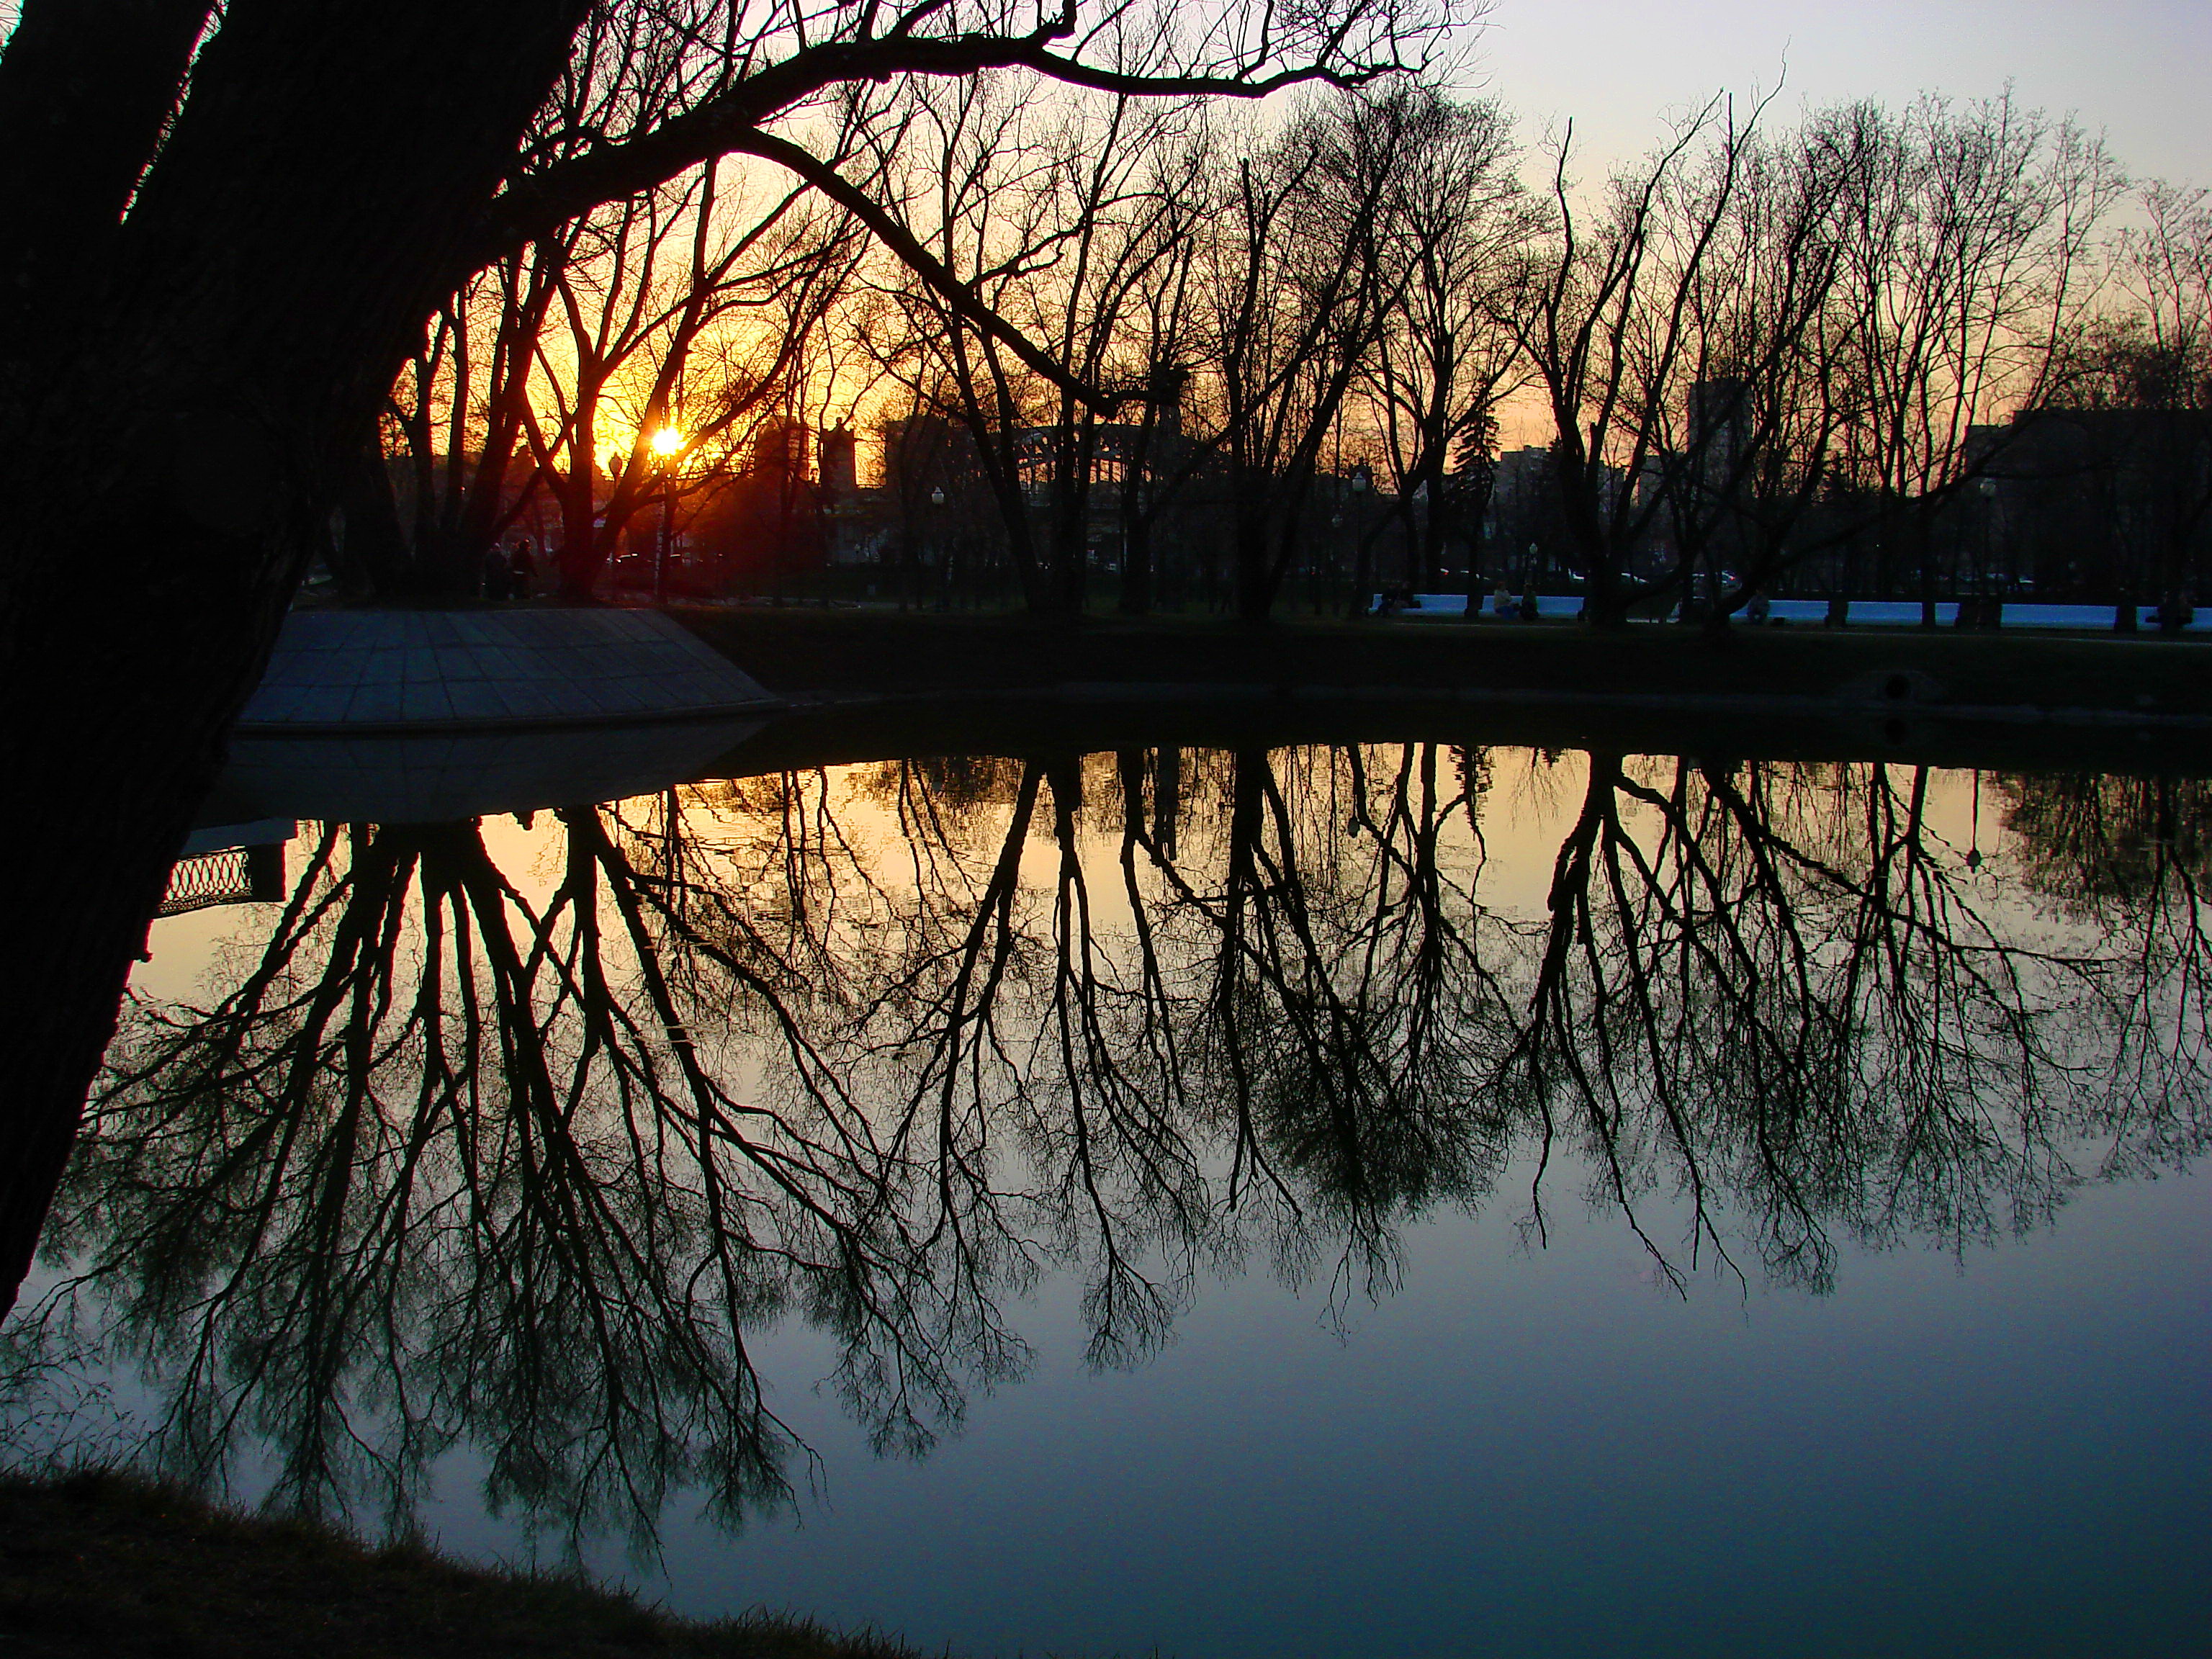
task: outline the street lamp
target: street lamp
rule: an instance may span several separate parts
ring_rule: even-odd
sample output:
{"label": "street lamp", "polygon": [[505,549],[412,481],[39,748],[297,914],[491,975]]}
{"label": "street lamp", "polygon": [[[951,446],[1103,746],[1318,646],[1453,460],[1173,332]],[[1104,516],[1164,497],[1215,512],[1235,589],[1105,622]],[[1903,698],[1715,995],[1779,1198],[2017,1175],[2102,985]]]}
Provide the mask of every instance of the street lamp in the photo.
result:
{"label": "street lamp", "polygon": [[687,441],[681,430],[674,426],[664,426],[652,434],[649,447],[662,463],[662,511],[655,568],[654,594],[656,604],[665,604],[666,566],[672,548],[676,459],[684,449]]}
{"label": "street lamp", "polygon": [[[929,516],[923,585],[933,580],[939,589],[938,610],[949,609],[949,557],[945,541],[943,510],[949,497],[942,484],[933,487],[928,498],[933,510]],[[918,610],[926,608],[924,594],[918,590],[914,601]]]}
{"label": "street lamp", "polygon": [[1997,481],[1993,477],[1984,477],[1977,481],[1977,489],[1980,500],[1980,551],[1978,579],[1978,621],[1984,628],[2002,624],[2002,601],[1991,596],[1994,578]]}
{"label": "street lamp", "polygon": [[1362,616],[1369,613],[1370,579],[1369,543],[1364,533],[1364,501],[1373,483],[1372,470],[1364,459],[1356,462],[1345,483],[1352,504],[1352,534],[1354,546],[1352,616]]}

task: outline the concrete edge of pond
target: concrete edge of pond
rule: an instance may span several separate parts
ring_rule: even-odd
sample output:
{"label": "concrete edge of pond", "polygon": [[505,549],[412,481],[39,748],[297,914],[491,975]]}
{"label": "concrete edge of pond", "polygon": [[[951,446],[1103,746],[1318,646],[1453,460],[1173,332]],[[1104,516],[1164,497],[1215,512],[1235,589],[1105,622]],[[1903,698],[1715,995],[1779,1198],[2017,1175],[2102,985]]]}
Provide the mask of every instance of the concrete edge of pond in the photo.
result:
{"label": "concrete edge of pond", "polygon": [[1034,757],[1076,747],[1086,752],[1158,746],[1229,750],[1375,742],[1487,745],[1764,759],[1786,763],[1897,764],[2023,772],[2079,771],[2212,777],[2212,719],[2115,720],[2105,710],[2082,711],[2080,720],[2043,719],[2042,711],[1802,699],[1677,698],[1439,694],[1434,688],[1297,689],[1153,684],[957,693],[793,693],[793,707],[716,762],[711,775],[724,776],[957,753]]}
{"label": "concrete edge of pond", "polygon": [[696,635],[655,611],[605,608],[481,608],[442,610],[307,610],[288,615],[267,671],[234,728],[241,736],[331,736],[521,730],[630,725],[769,713],[787,705]]}
{"label": "concrete edge of pond", "polygon": [[393,823],[440,823],[622,799],[653,793],[698,776],[718,756],[757,733],[769,722],[758,714],[638,721],[618,726],[459,728],[400,732],[243,733],[233,743],[225,769],[197,815],[200,827],[284,819]]}
{"label": "concrete edge of pond", "polygon": [[1863,694],[1828,696],[1747,693],[1576,691],[1542,688],[1268,684],[1255,683],[1071,682],[1053,685],[953,690],[793,693],[786,704],[792,711],[986,702],[1092,703],[1429,703],[1809,717],[1906,715],[1959,724],[2097,727],[2142,731],[2212,732],[2212,715],[2110,708],[1954,703],[1920,695],[1917,687],[1901,695],[1875,688]]}

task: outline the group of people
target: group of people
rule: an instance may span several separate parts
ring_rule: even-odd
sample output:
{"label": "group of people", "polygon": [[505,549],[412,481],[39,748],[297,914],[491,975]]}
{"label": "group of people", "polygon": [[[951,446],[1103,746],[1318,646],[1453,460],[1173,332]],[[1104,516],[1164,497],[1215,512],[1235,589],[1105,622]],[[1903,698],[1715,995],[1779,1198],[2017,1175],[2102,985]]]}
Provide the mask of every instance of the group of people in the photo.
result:
{"label": "group of people", "polygon": [[[1504,621],[1535,620],[1540,613],[1533,584],[1516,600],[1504,584],[1499,583],[1488,603],[1475,605],[1472,615]],[[1376,615],[1388,616],[1423,608],[1420,598],[1407,586],[1401,586],[1385,589],[1378,597],[1374,609]]]}
{"label": "group of people", "polygon": [[528,539],[519,540],[510,550],[495,544],[485,553],[482,571],[481,596],[489,602],[532,598],[537,574],[536,558]]}
{"label": "group of people", "polygon": [[1486,613],[1501,621],[1536,620],[1540,613],[1533,585],[1527,587],[1518,599],[1514,599],[1505,584],[1501,582],[1495,586]]}

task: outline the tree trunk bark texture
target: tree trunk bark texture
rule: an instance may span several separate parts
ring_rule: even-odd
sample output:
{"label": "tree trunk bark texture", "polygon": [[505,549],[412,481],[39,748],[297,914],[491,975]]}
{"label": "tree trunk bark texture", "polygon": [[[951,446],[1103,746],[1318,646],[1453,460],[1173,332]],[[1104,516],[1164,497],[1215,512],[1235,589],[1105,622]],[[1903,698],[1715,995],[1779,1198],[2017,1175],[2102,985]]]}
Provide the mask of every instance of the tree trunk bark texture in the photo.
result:
{"label": "tree trunk bark texture", "polygon": [[[10,870],[0,918],[21,972],[0,1073],[0,1297],[13,1303],[172,859],[221,758],[225,732],[263,670],[311,539],[422,319],[442,297],[458,248],[513,163],[518,136],[561,68],[583,0],[234,0],[193,62],[187,56],[210,9],[143,0],[31,0],[0,67],[0,137],[35,128],[9,163],[36,176],[0,195],[106,203],[91,219],[12,220],[30,246],[9,253],[19,299],[0,321],[0,485],[14,507],[0,549],[0,676],[9,692],[0,763],[19,810],[9,815]],[[175,92],[190,60],[191,88],[155,149],[162,122],[106,115],[111,85],[97,73],[58,83],[31,68],[136,54],[128,82]],[[132,166],[72,133],[112,138],[117,123],[139,134]],[[128,13],[165,26],[120,35]]]}

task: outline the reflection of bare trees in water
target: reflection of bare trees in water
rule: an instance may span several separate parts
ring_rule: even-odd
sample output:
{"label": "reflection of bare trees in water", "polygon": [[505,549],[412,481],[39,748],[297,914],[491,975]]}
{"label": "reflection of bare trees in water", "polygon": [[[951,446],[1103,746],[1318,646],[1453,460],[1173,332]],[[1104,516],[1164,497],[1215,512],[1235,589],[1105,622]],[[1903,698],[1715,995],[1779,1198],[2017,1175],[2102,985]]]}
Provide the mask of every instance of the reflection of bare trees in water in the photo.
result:
{"label": "reflection of bare trees in water", "polygon": [[2212,940],[2208,940],[2208,878],[2212,878],[2212,784],[2203,780],[2092,775],[2012,777],[2001,781],[2023,883],[2068,919],[2099,927],[2115,964],[2117,1017],[2101,1052],[2084,1055],[2083,1065],[2102,1065],[2115,1111],[2127,1113],[2130,1134],[2113,1137],[2114,1170],[2137,1173],[2195,1148],[2193,1118],[2177,1123],[2172,1108],[2176,1100],[2195,1101],[2212,1063]]}
{"label": "reflection of bare trees in water", "polygon": [[2196,901],[2212,871],[2212,781],[2093,774],[2007,777],[1996,781],[2006,799],[2006,824],[2018,837],[2023,877],[2037,891],[2094,908],[2112,899],[2139,903],[2168,891]]}
{"label": "reflection of bare trees in water", "polygon": [[1666,775],[1639,777],[1616,757],[1593,757],[1583,810],[1561,846],[1531,1012],[1501,1068],[1543,1101],[1547,1124],[1562,1101],[1574,1111],[1581,1147],[1611,1197],[1633,1215],[1640,1193],[1669,1184],[1688,1199],[1692,1255],[1700,1242],[1726,1255],[1723,1224],[1750,1230],[1766,1272],[1821,1287],[1829,1281],[1837,1233],[1882,1242],[1908,1232],[1961,1244],[2027,1218],[2057,1201],[2067,1182],[2050,1131],[2063,1120],[2067,1137],[2094,1129],[2079,1109],[2045,1117],[2068,1080],[2062,1048],[2100,984],[2091,963],[2008,941],[1925,829],[1926,775],[1896,779],[1880,769],[1838,780],[1810,803],[1778,800],[1799,779],[1681,761]]}
{"label": "reflection of bare trees in water", "polygon": [[2073,906],[2057,930],[1934,835],[1924,773],[1554,757],[1528,774],[1561,800],[1547,896],[1535,909],[1497,901],[1498,755],[1428,746],[912,763],[744,781],[691,799],[562,811],[542,892],[502,871],[475,825],[325,830],[265,941],[207,1009],[138,1006],[116,1048],[49,1244],[76,1274],[25,1327],[59,1340],[72,1309],[158,1372],[173,1456],[211,1469],[249,1435],[271,1446],[289,1499],[408,1507],[435,1455],[464,1445],[484,1459],[495,1502],[642,1534],[677,1486],[700,1485],[726,1520],[782,1495],[791,1441],[765,1401],[746,1335],[788,1312],[835,1342],[836,1387],[883,1447],[922,1448],[975,1386],[1018,1374],[1028,1356],[1001,1308],[1048,1268],[1079,1276],[1094,1364],[1139,1360],[1164,1338],[1201,1272],[1261,1252],[1340,1297],[1388,1290],[1407,1224],[1513,1185],[1540,1235],[1570,1166],[1679,1283],[1705,1257],[1820,1288],[1842,1243],[1923,1238],[1954,1249],[2044,1217],[2081,1178],[2169,1164],[2204,1136],[2203,967],[2199,794],[2168,792],[2146,830],[2118,784],[2012,783],[2013,862]]}
{"label": "reflection of bare trees in water", "polygon": [[821,1066],[795,1020],[769,1020],[824,1110],[776,1112],[736,1098],[690,1036],[708,957],[779,1009],[773,967],[738,963],[726,951],[666,950],[670,879],[637,869],[595,811],[562,813],[563,865],[551,893],[533,903],[493,863],[475,826],[326,830],[262,953],[234,989],[206,1011],[138,1010],[94,1109],[49,1245],[120,1312],[123,1339],[165,1376],[167,1452],[186,1468],[214,1468],[246,1430],[276,1449],[280,1493],[311,1506],[372,1487],[404,1509],[430,1456],[464,1439],[484,1456],[492,1500],[590,1525],[649,1522],[674,1485],[700,1485],[725,1518],[781,1494],[787,1437],[762,1398],[744,1333],[790,1305],[838,1332],[849,1394],[886,1440],[924,1441],[972,1375],[1004,1369],[985,1303],[943,1292],[921,1241],[909,1237],[864,1122],[820,1091]]}

